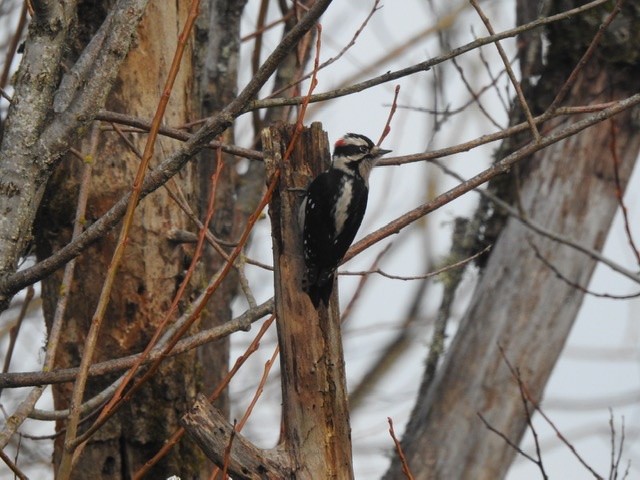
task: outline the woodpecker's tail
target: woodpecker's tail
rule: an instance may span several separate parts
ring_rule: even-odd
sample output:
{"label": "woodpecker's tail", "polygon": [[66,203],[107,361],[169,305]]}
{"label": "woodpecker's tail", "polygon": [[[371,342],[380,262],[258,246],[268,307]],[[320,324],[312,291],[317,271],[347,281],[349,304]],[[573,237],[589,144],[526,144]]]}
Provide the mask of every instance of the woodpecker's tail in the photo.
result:
{"label": "woodpecker's tail", "polygon": [[307,293],[315,308],[317,309],[321,300],[327,307],[333,290],[335,274],[334,272],[318,275],[317,272],[312,272],[308,271],[304,282],[303,283],[303,290]]}

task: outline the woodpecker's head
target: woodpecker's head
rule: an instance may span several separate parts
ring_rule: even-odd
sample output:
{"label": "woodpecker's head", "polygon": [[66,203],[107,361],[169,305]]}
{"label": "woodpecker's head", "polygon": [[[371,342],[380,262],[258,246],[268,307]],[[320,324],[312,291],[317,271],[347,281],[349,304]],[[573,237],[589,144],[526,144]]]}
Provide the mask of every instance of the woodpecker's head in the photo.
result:
{"label": "woodpecker's head", "polygon": [[370,172],[372,168],[381,156],[392,151],[379,148],[367,137],[363,135],[352,133],[348,133],[335,143],[333,158],[333,167],[344,171],[352,175],[359,173],[366,183]]}

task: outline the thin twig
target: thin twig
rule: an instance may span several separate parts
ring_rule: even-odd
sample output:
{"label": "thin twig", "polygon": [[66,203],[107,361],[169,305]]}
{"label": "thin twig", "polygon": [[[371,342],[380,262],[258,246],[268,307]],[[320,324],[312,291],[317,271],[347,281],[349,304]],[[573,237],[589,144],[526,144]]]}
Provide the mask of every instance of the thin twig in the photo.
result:
{"label": "thin twig", "polygon": [[29,480],[27,476],[21,471],[9,457],[4,450],[0,449],[0,458],[9,468],[20,480]]}
{"label": "thin twig", "polygon": [[290,9],[287,13],[278,19],[271,22],[267,24],[262,25],[251,33],[244,36],[239,39],[243,43],[261,35],[265,32],[282,23],[288,21],[293,15],[295,10]]}
{"label": "thin twig", "polygon": [[[341,324],[345,324],[358,300],[367,282],[370,277],[370,273],[372,273],[378,269],[378,265],[382,258],[392,247],[393,243],[389,242],[376,256],[368,271],[363,272],[354,293],[346,307],[343,309],[340,320]],[[349,272],[340,272],[339,275],[352,275],[355,273]]]}
{"label": "thin twig", "polygon": [[400,85],[396,85],[394,92],[394,98],[390,108],[389,114],[381,135],[376,145],[380,146],[384,140],[391,130],[391,122],[395,113],[397,109],[397,101],[400,90]]}
{"label": "thin twig", "polygon": [[[481,38],[453,50],[446,54],[441,55],[434,58],[394,72],[390,72],[359,83],[327,92],[313,95],[308,102],[314,103],[344,96],[354,93],[416,73],[426,71],[434,66],[482,46],[507,38],[513,37],[532,29],[566,19],[602,5],[610,0],[595,0],[587,4],[551,16],[538,19],[534,21],[500,33]],[[280,98],[256,100],[249,102],[244,109],[243,113],[259,108],[267,108],[301,104],[305,97],[289,97],[287,98]]]}
{"label": "thin twig", "polygon": [[[495,44],[509,77],[516,91],[518,99],[523,110],[532,133],[536,142],[540,142],[541,136],[533,119],[532,113],[524,96],[521,86],[516,77],[506,53],[500,43],[500,41],[496,41]],[[477,0],[470,0],[471,4],[474,8],[483,22],[488,31],[491,35],[495,35],[495,32],[488,18],[484,13]]]}
{"label": "thin twig", "polygon": [[[529,228],[533,231],[545,237],[575,249],[585,254],[606,265],[613,270],[621,274],[635,282],[640,284],[640,275],[612,261],[594,249],[589,248],[569,238],[549,230],[521,214],[518,210],[487,190],[478,190],[476,192],[487,198],[497,206]],[[438,161],[431,162],[436,165],[446,173],[464,183],[465,181],[462,177]],[[621,298],[635,298],[635,294],[628,297],[618,297]],[[598,294],[592,293],[593,295],[598,296]],[[603,294],[599,296],[607,296]]]}
{"label": "thin twig", "polygon": [[[13,353],[20,329],[28,311],[31,302],[34,296],[35,291],[33,286],[29,286],[27,290],[17,318],[10,329],[9,334],[9,340],[4,360],[2,373],[8,373]],[[0,396],[3,390],[0,387]]]}
{"label": "thin twig", "polygon": [[[533,424],[531,412],[529,408],[529,403],[521,381],[518,381],[518,386],[521,399],[525,413],[527,423],[532,434],[534,442],[537,460],[535,461],[542,475],[543,479],[547,480],[548,476],[544,467],[544,466],[539,438],[537,431]],[[518,377],[520,380],[520,373],[518,369]],[[502,355],[505,355],[503,350]]]}
{"label": "thin twig", "polygon": [[527,239],[530,246],[539,260],[548,268],[561,280],[577,290],[589,295],[599,298],[606,298],[618,300],[625,300],[640,297],[640,292],[626,295],[618,295],[594,292],[573,281],[563,274],[559,269],[543,256],[535,244],[531,239]]}
{"label": "thin twig", "polygon": [[272,98],[276,95],[280,94],[295,86],[314,75],[314,71],[318,71],[321,70],[335,62],[343,56],[349,49],[355,45],[357,39],[364,29],[376,11],[381,8],[380,4],[381,0],[374,0],[372,8],[352,37],[349,43],[343,47],[337,55],[330,58],[321,64],[318,65],[317,70],[315,69],[299,78],[295,81],[271,93],[268,98]]}
{"label": "thin twig", "polygon": [[[279,354],[279,345],[276,345],[274,351],[269,360],[264,364],[263,373],[257,387],[255,392],[240,421],[238,423],[236,428],[234,423],[234,431],[241,432],[252,413],[256,404],[263,392],[270,372]],[[217,474],[218,468],[215,468],[211,476],[213,478],[217,478]],[[226,478],[223,471],[222,479]]]}
{"label": "thin twig", "polygon": [[610,467],[609,480],[617,480],[616,452],[616,446],[615,444],[616,436],[613,413],[612,409],[609,406],[609,416],[610,438]]}
{"label": "thin twig", "polygon": [[6,48],[3,71],[0,75],[0,88],[4,88],[7,84],[7,83],[13,62],[14,57],[19,45],[24,29],[27,24],[27,2],[24,0],[16,28],[12,36],[9,44]]}
{"label": "thin twig", "polygon": [[389,425],[389,432],[395,445],[396,450],[401,463],[403,473],[408,480],[414,480],[414,477],[409,467],[401,445],[395,434],[393,423],[391,417],[387,417]]}
{"label": "thin twig", "polygon": [[484,89],[489,87],[493,87],[496,95],[500,102],[502,106],[504,111],[507,112],[510,110],[508,103],[505,99],[503,94],[500,88],[498,88],[498,81],[502,75],[502,74],[507,72],[504,70],[500,71],[497,76],[494,76],[488,61],[485,57],[483,48],[478,48],[478,55],[487,73],[492,82],[486,87],[480,90],[479,94],[484,93]]}
{"label": "thin twig", "polygon": [[375,273],[390,279],[406,281],[421,280],[433,277],[454,269],[465,265],[488,252],[492,248],[492,244],[488,246],[476,253],[464,259],[431,272],[425,274],[412,276],[404,276],[389,274],[378,268],[373,268],[366,271],[341,271],[338,275],[350,275],[367,276]]}
{"label": "thin twig", "polygon": [[487,429],[494,433],[500,437],[514,450],[519,454],[525,458],[533,463],[537,464],[537,460],[522,450],[519,445],[511,440],[502,432],[493,427],[480,412],[477,412],[477,415],[483,423]]}
{"label": "thin twig", "polygon": [[544,419],[547,423],[554,431],[556,435],[564,445],[568,447],[576,459],[598,480],[603,480],[603,477],[596,472],[579,454],[573,444],[568,440],[540,407],[538,403],[528,389],[521,377],[518,371],[511,363],[502,347],[498,346],[503,360],[508,368],[512,376],[519,386],[529,402],[533,405],[535,409]]}
{"label": "thin twig", "polygon": [[[467,79],[463,69],[455,58],[453,58],[452,62],[458,73],[464,85],[471,97],[469,104],[471,103],[475,103],[480,111],[494,126],[500,130],[504,129],[493,117],[485,108],[480,99],[480,95],[476,93],[471,85]],[[488,86],[495,85],[493,83]]]}
{"label": "thin twig", "polygon": [[235,437],[237,425],[237,422],[234,420],[233,428],[229,437],[228,443],[225,449],[222,473],[222,478],[223,480],[227,478],[227,471],[230,460],[231,450],[233,441]]}

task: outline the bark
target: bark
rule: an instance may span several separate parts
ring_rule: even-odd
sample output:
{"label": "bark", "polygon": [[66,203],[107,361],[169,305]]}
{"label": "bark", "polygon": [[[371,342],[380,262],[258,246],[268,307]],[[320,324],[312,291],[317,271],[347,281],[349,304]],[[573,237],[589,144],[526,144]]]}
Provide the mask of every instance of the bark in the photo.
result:
{"label": "bark", "polygon": [[[160,190],[137,207],[124,261],[119,270],[94,360],[98,362],[120,357],[143,350],[171,303],[190,253],[169,240],[166,235],[172,229],[184,230],[189,226],[188,220],[165,190]],[[90,440],[73,472],[73,478],[130,478],[137,469],[160,449],[165,441],[178,426],[178,419],[195,395],[197,361],[191,352],[165,362],[156,376],[100,430]],[[188,2],[150,5],[137,33],[136,46],[128,55],[107,102],[107,108],[144,118],[153,116],[178,38],[188,12]],[[67,292],[68,302],[63,338],[57,356],[57,368],[78,366],[82,353],[82,347],[117,239],[117,229],[102,238],[77,259],[75,281]],[[129,190],[139,163],[138,158],[114,130],[100,134],[93,170],[87,213],[88,223],[100,217]],[[82,162],[69,155],[63,161],[49,184],[38,220],[38,258],[44,259],[69,242],[77,189]],[[175,474],[189,479],[197,475],[203,457],[193,444],[183,442],[152,470],[151,478],[164,478]],[[165,119],[168,124],[178,125],[188,121],[192,101],[190,94],[193,74],[191,63],[186,59],[177,78]],[[49,327],[60,289],[61,275],[57,274],[43,281],[44,310]],[[176,177],[173,188],[179,186],[187,199],[193,198],[196,174],[190,165]],[[56,409],[67,408],[73,384],[62,384],[53,388]],[[87,386],[86,399],[96,395],[115,379],[116,374],[92,379]],[[180,143],[162,138],[156,150],[158,154],[152,165],[179,147]],[[82,16],[79,31],[92,35],[93,22],[101,20],[97,14]],[[143,148],[147,135],[130,134],[126,136],[140,152]],[[55,445],[54,464],[60,458],[63,436],[59,436]],[[90,151],[89,140],[77,145],[84,154]],[[65,426],[59,421],[58,430]]]}
{"label": "bark", "polygon": [[282,375],[283,415],[283,433],[287,450],[292,462],[296,479],[353,479],[351,460],[351,441],[337,295],[335,289],[328,308],[321,306],[317,312],[301,289],[303,267],[300,228],[297,214],[301,199],[299,189],[306,187],[311,178],[327,168],[330,157],[327,138],[317,122],[308,129],[303,130],[288,159],[285,154],[294,132],[294,128],[274,127],[264,131],[262,136],[267,172],[267,183],[279,175],[277,188],[272,197],[269,209],[272,227],[275,274],[275,300]]}
{"label": "bark", "polygon": [[[66,74],[62,76],[61,69],[67,44],[75,18],[77,2],[54,2],[49,5],[38,3],[27,37],[24,56],[16,76],[15,91],[4,128],[0,152],[0,266],[0,280],[15,272],[19,258],[27,251],[32,240],[31,228],[48,179],[53,169],[83,128],[91,122],[95,114],[103,105],[119,67],[127,52],[146,3],[142,0],[121,0],[115,4],[95,39]],[[0,294],[0,311],[6,310],[14,292],[2,290]],[[78,79],[86,79],[87,72],[93,72],[92,82],[79,84]]]}
{"label": "bark", "polygon": [[[526,429],[526,418],[518,387],[501,353],[518,369],[526,386],[536,401],[541,400],[545,386],[581,305],[585,292],[563,280],[539,258],[536,252],[573,283],[586,287],[596,264],[594,259],[556,241],[535,234],[515,218],[509,218],[499,236],[473,295],[472,300],[440,369],[431,385],[425,380],[402,442],[409,467],[416,479],[444,479],[457,478],[496,479],[504,476],[515,454],[502,438],[488,430],[480,419],[481,414],[491,426],[517,444]],[[619,162],[619,176],[624,190],[640,148],[640,139],[633,109],[536,153],[525,165],[518,197],[525,217],[547,229],[596,250],[601,249],[618,206],[614,176],[614,159]],[[634,78],[638,75],[638,41],[629,41],[629,35],[637,36],[640,13],[635,5],[628,5],[611,27],[611,35],[605,37],[601,50],[580,75],[565,105],[584,105],[617,100],[635,92]],[[537,89],[537,102],[543,103],[553,96],[589,42],[603,17],[594,13],[578,21],[559,23],[550,33],[551,44],[544,75]],[[404,479],[397,457],[386,475],[386,479]],[[555,121],[543,126],[550,130],[560,123]],[[625,40],[616,46],[615,38]],[[579,116],[568,120],[575,123]]]}

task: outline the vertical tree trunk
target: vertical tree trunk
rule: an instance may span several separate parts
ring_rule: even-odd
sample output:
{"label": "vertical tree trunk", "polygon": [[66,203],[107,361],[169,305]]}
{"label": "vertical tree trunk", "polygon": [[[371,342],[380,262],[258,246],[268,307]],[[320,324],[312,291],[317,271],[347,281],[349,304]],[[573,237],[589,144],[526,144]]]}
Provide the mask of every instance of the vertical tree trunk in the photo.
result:
{"label": "vertical tree trunk", "polygon": [[[574,284],[586,287],[596,264],[594,259],[570,247],[535,233],[515,218],[509,218],[496,243],[474,293],[473,298],[434,382],[422,386],[402,443],[411,471],[416,479],[452,479],[457,478],[496,479],[504,476],[516,452],[481,422],[479,414],[493,427],[517,444],[526,429],[526,418],[517,385],[501,353],[501,348],[510,363],[518,368],[529,391],[539,401],[586,293],[563,280],[539,258],[534,246],[542,257]],[[614,176],[614,160],[619,161],[619,176],[624,190],[640,149],[640,138],[634,125],[633,112],[629,111],[538,152],[525,162],[526,173],[519,191],[519,200],[525,217],[547,229],[595,250],[601,250],[618,206]],[[638,42],[629,42],[623,31],[638,31],[640,19],[636,6],[628,4],[618,20],[610,27],[615,34],[605,38],[600,51],[580,74],[565,105],[589,105],[620,99],[637,92],[638,64]],[[591,39],[603,17],[594,13],[584,20],[560,23],[554,26],[550,36],[551,44],[544,74],[532,98],[544,106],[555,95]],[[385,479],[404,479],[397,457]],[[546,131],[564,120],[555,120],[543,126]],[[574,116],[564,121],[577,122],[581,117]],[[624,44],[615,44],[616,37],[624,40]]]}
{"label": "vertical tree trunk", "polygon": [[[184,214],[169,197],[164,188],[139,204],[122,266],[118,273],[94,361],[111,359],[142,350],[169,307],[184,268],[186,253],[167,239],[168,230],[192,228]],[[90,440],[74,471],[74,478],[122,479],[131,477],[132,473],[160,449],[166,439],[178,426],[177,420],[195,394],[196,355],[189,353],[165,362],[156,376]],[[188,2],[160,3],[154,2],[149,5],[137,36],[137,43],[126,59],[107,104],[108,109],[149,119],[154,113],[189,6]],[[68,306],[57,361],[58,368],[78,366],[83,349],[83,344],[97,301],[118,234],[116,228],[78,258],[74,283],[68,292]],[[103,131],[100,135],[93,171],[87,214],[87,222],[100,216],[131,187],[139,160],[115,131]],[[38,258],[45,258],[69,241],[81,163],[70,154],[61,164],[48,186],[48,193],[39,215]],[[164,478],[175,474],[187,479],[197,476],[202,456],[195,447],[183,442],[151,472],[151,478]],[[192,68],[189,60],[184,60],[173,91],[165,119],[167,123],[178,125],[186,121],[191,110]],[[44,309],[49,326],[59,292],[61,275],[57,274],[43,282]],[[186,167],[174,180],[192,204],[195,194],[196,176],[193,167]],[[101,21],[98,4],[80,16],[79,31],[92,33]],[[67,408],[73,384],[62,384],[53,389],[56,409]],[[93,397],[117,377],[112,375],[90,380],[85,398]],[[156,148],[157,156],[151,166],[173,150],[178,143],[161,137]],[[124,134],[141,151],[147,138],[144,134]],[[62,448],[62,435],[56,443],[54,458],[56,465]],[[90,150],[89,141],[83,141],[77,148],[87,155]],[[59,422],[58,429],[64,428],[64,422]]]}

